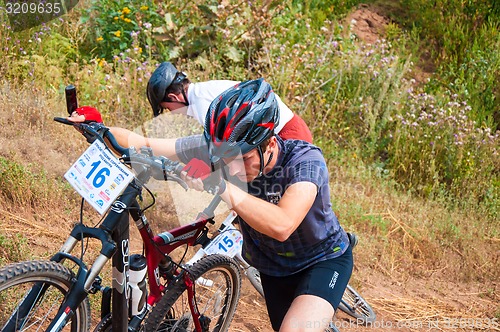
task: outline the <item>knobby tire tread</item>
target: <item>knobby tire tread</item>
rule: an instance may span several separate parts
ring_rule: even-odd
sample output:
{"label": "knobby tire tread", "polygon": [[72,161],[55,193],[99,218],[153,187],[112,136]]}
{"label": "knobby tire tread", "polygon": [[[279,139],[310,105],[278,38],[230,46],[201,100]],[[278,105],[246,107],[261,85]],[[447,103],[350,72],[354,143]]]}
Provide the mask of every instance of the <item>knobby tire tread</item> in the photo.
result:
{"label": "knobby tire tread", "polygon": [[[225,321],[231,322],[235,312],[239,300],[241,288],[241,277],[239,268],[232,258],[218,254],[206,256],[187,268],[195,281],[197,279],[210,270],[219,267],[226,267],[233,271],[234,279],[237,284],[232,286],[235,288],[234,293],[234,297],[231,302],[229,311],[227,312]],[[168,286],[165,294],[155,306],[149,315],[147,316],[144,327],[145,327],[144,332],[154,332],[161,323],[172,306],[187,288],[184,282],[178,282],[172,287]]]}
{"label": "knobby tire tread", "polygon": [[[39,277],[45,280],[53,280],[55,284],[61,283],[67,286],[68,291],[71,286],[74,276],[73,272],[63,265],[56,262],[44,260],[36,260],[32,261],[13,263],[0,268],[0,292],[12,286],[22,283],[22,279],[33,279]],[[76,318],[82,322],[83,327],[80,332],[89,331],[91,322],[90,304],[87,297],[80,305],[77,311],[80,317]]]}

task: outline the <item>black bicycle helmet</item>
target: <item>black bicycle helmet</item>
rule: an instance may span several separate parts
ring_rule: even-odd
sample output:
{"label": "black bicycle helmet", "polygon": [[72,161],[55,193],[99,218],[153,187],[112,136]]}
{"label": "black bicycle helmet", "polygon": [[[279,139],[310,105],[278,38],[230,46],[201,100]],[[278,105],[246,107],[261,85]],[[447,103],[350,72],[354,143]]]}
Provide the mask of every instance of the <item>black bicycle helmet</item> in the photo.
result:
{"label": "black bicycle helmet", "polygon": [[163,108],[161,107],[160,103],[165,100],[166,91],[169,86],[174,83],[180,83],[186,78],[185,74],[177,70],[173,64],[169,62],[162,62],[156,69],[151,76],[148,82],[147,87],[147,96],[153,110],[153,113],[155,117],[162,113]]}
{"label": "black bicycle helmet", "polygon": [[212,101],[205,120],[204,136],[209,148],[213,163],[221,158],[233,157],[239,154],[244,154],[257,148],[261,156],[261,172],[263,168],[262,153],[260,145],[274,134],[274,130],[279,123],[279,112],[277,100],[271,86],[263,78],[242,82],[227,90]]}

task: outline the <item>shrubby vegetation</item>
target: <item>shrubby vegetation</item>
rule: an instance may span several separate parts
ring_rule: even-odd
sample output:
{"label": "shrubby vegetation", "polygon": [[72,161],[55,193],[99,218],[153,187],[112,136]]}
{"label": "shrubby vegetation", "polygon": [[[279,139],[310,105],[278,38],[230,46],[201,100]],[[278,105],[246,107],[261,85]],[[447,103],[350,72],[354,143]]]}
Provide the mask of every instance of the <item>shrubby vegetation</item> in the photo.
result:
{"label": "shrubby vegetation", "polygon": [[450,91],[468,102],[471,108],[468,112],[479,125],[484,124],[494,129],[500,129],[500,89],[497,83],[500,76],[500,55],[498,51],[500,44],[500,2],[493,0],[459,1],[448,1],[440,0],[431,2],[402,0],[402,4],[409,12],[407,19],[401,22],[406,26],[415,30],[427,44],[430,51],[437,65],[437,74],[427,88],[428,92],[440,94]]}
{"label": "shrubby vegetation", "polygon": [[[304,117],[314,132],[315,140],[330,161],[355,165],[364,165],[374,176],[391,181],[397,189],[425,198],[437,199],[450,208],[462,208],[482,216],[486,220],[497,220],[500,215],[500,145],[499,128],[500,18],[497,0],[468,1],[457,0],[439,1],[394,1],[386,8],[394,21],[388,28],[386,37],[371,45],[361,44],[343,19],[360,0],[256,1],[202,1],[172,2],[103,0],[83,2],[67,16],[23,33],[11,33],[7,22],[1,24],[0,35],[0,74],[13,85],[33,85],[63,96],[64,86],[71,83],[78,87],[80,104],[93,104],[101,110],[107,123],[133,127],[150,118],[150,109],[144,92],[147,80],[158,62],[171,60],[195,81],[209,79],[243,79],[264,76],[292,108]],[[436,71],[429,81],[418,80],[416,72],[423,59]],[[498,238],[498,227],[480,231],[479,236]]]}

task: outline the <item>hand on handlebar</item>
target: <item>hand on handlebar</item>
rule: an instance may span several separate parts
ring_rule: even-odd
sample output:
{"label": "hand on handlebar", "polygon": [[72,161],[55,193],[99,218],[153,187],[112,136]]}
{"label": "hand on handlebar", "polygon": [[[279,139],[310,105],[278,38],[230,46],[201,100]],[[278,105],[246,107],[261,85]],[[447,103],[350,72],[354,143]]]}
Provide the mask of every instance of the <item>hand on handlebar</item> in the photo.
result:
{"label": "hand on handlebar", "polygon": [[77,108],[71,115],[71,116],[67,118],[69,121],[76,122],[92,123],[93,122],[103,123],[101,114],[100,113],[96,108],[88,106],[84,106]]}
{"label": "hand on handlebar", "polygon": [[216,170],[212,172],[212,168],[208,164],[202,160],[195,158],[191,159],[183,169],[181,173],[181,177],[187,184],[191,188],[200,191],[206,191],[213,194],[217,193],[220,194],[225,190],[225,183],[223,179],[222,174],[220,170]]}
{"label": "hand on handlebar", "polygon": [[[83,106],[76,109],[67,120],[77,123],[85,123],[91,125],[96,132],[102,137],[103,131],[108,130],[102,123],[102,118],[100,112],[96,108],[88,106]],[[88,143],[93,143],[97,137],[95,135],[91,135],[81,130],[79,130],[77,126],[76,129],[86,137]]]}

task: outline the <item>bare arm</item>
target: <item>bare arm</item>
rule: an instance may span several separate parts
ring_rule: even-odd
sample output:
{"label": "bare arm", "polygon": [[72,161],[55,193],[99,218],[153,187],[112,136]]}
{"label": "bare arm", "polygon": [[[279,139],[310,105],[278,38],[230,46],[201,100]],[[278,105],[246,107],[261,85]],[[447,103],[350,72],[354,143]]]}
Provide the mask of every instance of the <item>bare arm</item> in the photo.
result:
{"label": "bare arm", "polygon": [[178,160],[175,149],[175,139],[148,138],[135,133],[129,130],[123,128],[115,127],[109,127],[110,131],[115,137],[117,141],[121,146],[128,147],[134,146],[138,149],[143,146],[152,147],[154,155],[164,156],[169,158],[173,160]]}
{"label": "bare arm", "polygon": [[292,185],[286,190],[278,205],[273,204],[251,195],[237,187],[227,182],[227,189],[221,196],[240,217],[253,228],[259,232],[271,237],[279,241],[286,241],[301,223],[312,206],[317,193],[317,186],[311,182],[299,182]]}
{"label": "bare arm", "polygon": [[[116,127],[109,127],[110,132],[111,132],[120,146],[127,148],[134,147],[138,149],[144,146],[151,147],[153,150],[154,155],[163,156],[167,157],[173,160],[179,160],[176,154],[175,143],[177,139],[171,139],[149,138],[142,136],[124,128]],[[78,112],[74,112],[67,120],[78,123],[82,122],[86,120],[86,116],[78,114]],[[97,110],[95,108],[95,113],[99,114]]]}

